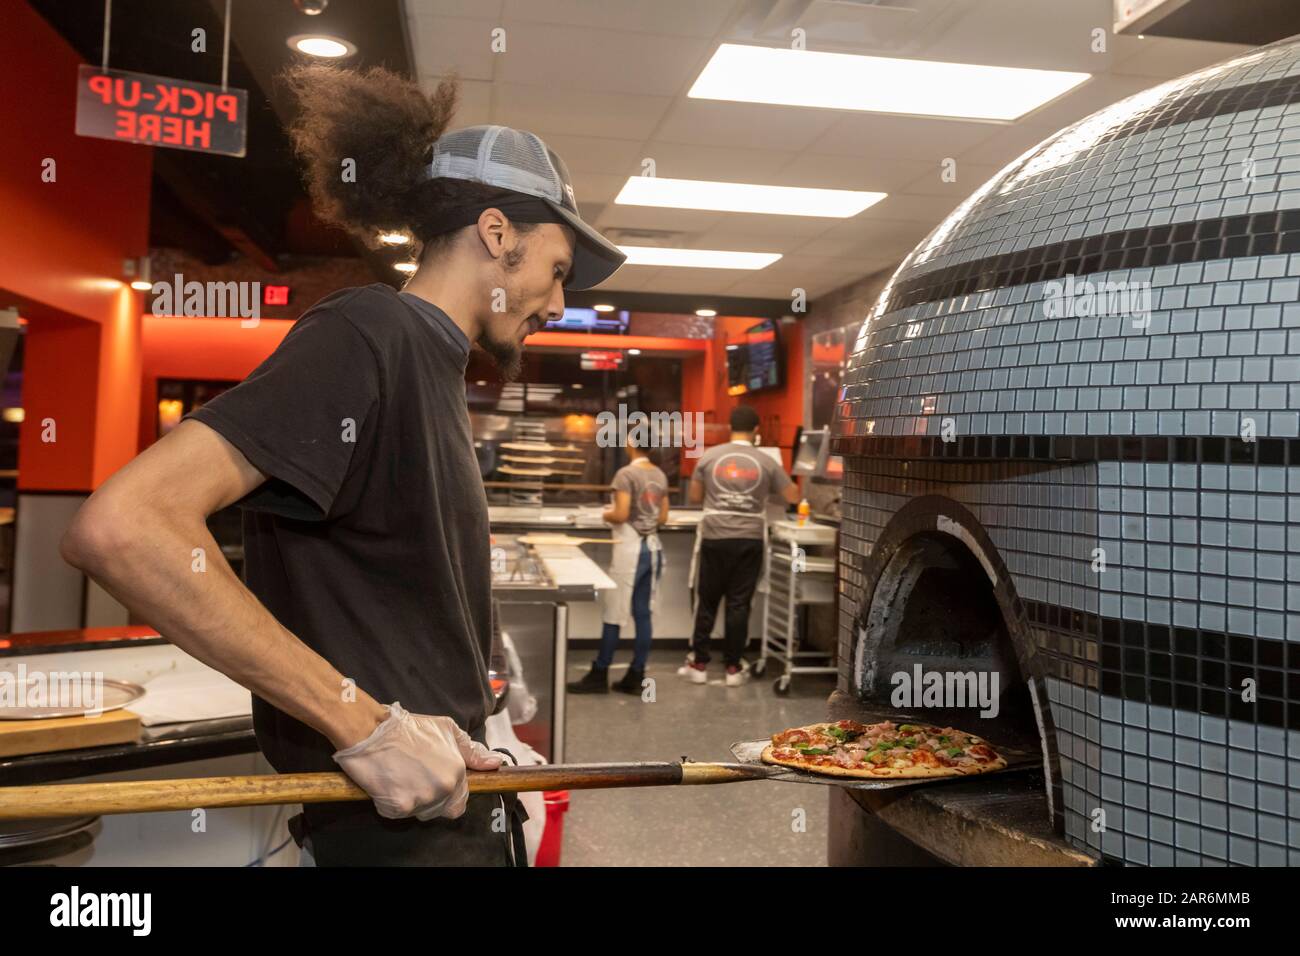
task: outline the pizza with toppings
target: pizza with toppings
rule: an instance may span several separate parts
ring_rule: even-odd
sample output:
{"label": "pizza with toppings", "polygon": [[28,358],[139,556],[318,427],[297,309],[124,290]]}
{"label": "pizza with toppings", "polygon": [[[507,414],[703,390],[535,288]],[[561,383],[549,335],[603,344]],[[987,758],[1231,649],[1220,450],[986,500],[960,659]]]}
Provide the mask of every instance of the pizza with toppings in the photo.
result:
{"label": "pizza with toppings", "polygon": [[896,724],[891,721],[867,725],[849,719],[830,723],[820,723],[792,729],[774,735],[762,754],[763,762],[829,775],[871,778],[953,776],[984,773],[1004,768],[1008,762],[981,738],[952,728],[915,723]]}

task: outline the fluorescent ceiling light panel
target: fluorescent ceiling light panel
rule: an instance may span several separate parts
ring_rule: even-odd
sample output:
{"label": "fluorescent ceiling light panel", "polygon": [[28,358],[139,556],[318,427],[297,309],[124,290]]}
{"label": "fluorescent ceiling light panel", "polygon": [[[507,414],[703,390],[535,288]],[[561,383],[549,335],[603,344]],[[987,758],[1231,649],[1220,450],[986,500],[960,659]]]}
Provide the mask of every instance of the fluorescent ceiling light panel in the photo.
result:
{"label": "fluorescent ceiling light panel", "polygon": [[886,197],[885,193],[875,192],[675,179],[652,176],[630,176],[615,200],[616,204],[833,218],[851,218]]}
{"label": "fluorescent ceiling light panel", "polygon": [[1084,73],[865,56],[814,51],[721,44],[687,95],[693,98],[971,119],[1014,120],[1077,86],[1092,76]]}
{"label": "fluorescent ceiling light panel", "polygon": [[781,258],[781,254],[731,251],[635,246],[618,246],[627,256],[626,265],[644,265],[745,270],[756,270],[764,268]]}

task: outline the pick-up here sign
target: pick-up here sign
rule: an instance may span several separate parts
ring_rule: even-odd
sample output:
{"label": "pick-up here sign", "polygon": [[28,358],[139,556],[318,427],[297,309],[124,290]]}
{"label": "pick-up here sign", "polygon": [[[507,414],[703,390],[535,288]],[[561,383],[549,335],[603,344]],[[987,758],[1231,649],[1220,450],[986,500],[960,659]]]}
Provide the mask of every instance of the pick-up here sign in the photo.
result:
{"label": "pick-up here sign", "polygon": [[247,109],[247,92],[178,79],[114,70],[105,71],[88,63],[79,66],[76,123],[77,135],[243,157],[245,153]]}

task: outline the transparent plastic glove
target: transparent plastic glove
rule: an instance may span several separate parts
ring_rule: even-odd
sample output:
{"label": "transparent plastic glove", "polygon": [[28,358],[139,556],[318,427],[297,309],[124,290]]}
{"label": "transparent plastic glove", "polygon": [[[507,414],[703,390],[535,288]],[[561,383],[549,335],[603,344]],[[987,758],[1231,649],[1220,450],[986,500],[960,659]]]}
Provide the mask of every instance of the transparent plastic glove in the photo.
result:
{"label": "transparent plastic glove", "polygon": [[449,717],[410,714],[395,702],[389,706],[389,716],[365,740],[335,753],[333,757],[348,776],[371,796],[379,815],[388,818],[415,817],[423,822],[438,817],[457,818],[465,812],[468,794],[465,770],[497,770],[504,758],[475,741]]}

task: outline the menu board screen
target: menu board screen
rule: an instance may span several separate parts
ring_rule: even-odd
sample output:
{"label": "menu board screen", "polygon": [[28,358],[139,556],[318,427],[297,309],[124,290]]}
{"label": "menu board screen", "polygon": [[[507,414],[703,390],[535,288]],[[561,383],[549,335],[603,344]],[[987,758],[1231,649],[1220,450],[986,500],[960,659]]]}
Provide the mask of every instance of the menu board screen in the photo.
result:
{"label": "menu board screen", "polygon": [[784,384],[784,370],[777,324],[770,320],[765,320],[746,330],[742,342],[727,345],[728,395],[740,395],[750,392],[779,387]]}

